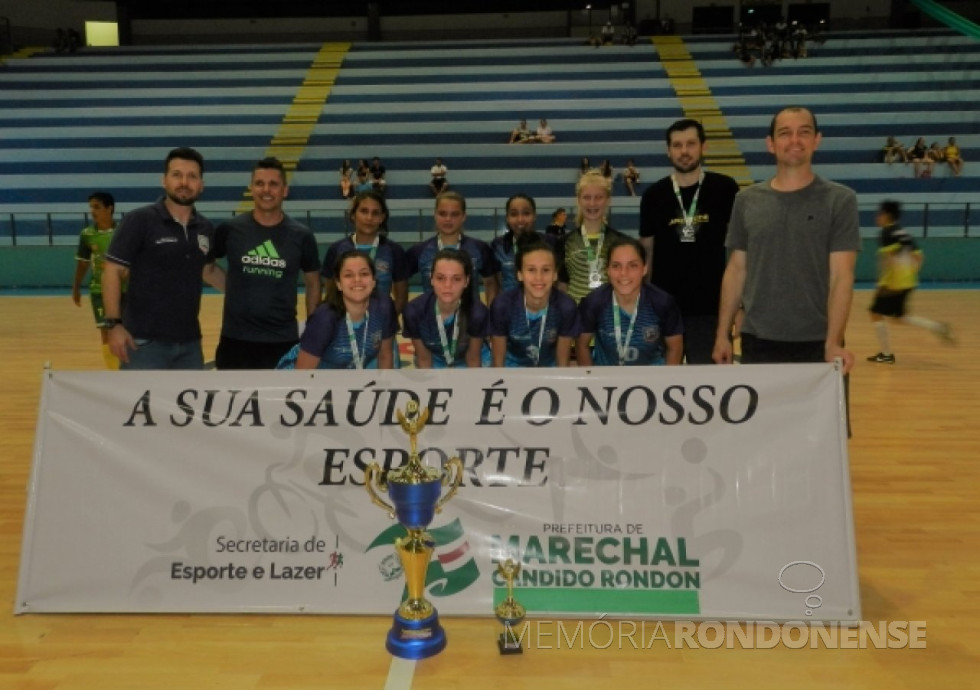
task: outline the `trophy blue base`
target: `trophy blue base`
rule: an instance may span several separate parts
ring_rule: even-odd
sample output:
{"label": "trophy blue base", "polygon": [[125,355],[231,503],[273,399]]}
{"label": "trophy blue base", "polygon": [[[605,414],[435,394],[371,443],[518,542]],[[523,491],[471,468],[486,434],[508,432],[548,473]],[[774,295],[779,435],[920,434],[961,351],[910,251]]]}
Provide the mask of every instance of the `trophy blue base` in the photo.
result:
{"label": "trophy blue base", "polygon": [[436,611],[427,618],[418,621],[404,619],[397,612],[394,616],[394,623],[387,636],[386,648],[395,657],[413,660],[420,660],[437,654],[445,648],[447,641],[445,631],[439,623]]}

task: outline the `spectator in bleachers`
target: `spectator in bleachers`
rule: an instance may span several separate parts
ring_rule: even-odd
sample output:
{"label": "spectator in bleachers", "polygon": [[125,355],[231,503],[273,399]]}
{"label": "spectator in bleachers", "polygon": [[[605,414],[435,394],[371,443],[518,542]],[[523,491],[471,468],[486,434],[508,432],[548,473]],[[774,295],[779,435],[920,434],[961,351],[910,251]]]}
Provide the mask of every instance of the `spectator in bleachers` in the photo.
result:
{"label": "spectator in bleachers", "polygon": [[786,41],[789,37],[789,28],[785,18],[781,15],[777,20],[774,26],[775,39],[779,42]]}
{"label": "spectator in bleachers", "polygon": [[802,58],[807,57],[807,45],[814,37],[803,24],[794,21],[790,27],[786,27],[784,22],[781,18],[774,26],[770,27],[761,21],[757,26],[747,26],[740,23],[737,40],[733,46],[733,51],[739,60],[748,67],[753,66],[760,59],[764,66],[769,66],[776,60],[789,57]]}
{"label": "spectator in bleachers", "polygon": [[636,196],[635,186],[639,182],[640,176],[639,170],[636,167],[633,159],[629,159],[622,175],[624,183],[630,196]]}
{"label": "spectator in bleachers", "polygon": [[938,142],[933,142],[927,153],[934,165],[937,164],[946,163],[946,154],[945,147],[941,146]]}
{"label": "spectator in bleachers", "polygon": [[962,158],[960,149],[956,142],[955,137],[949,137],[947,145],[945,148],[945,159],[951,170],[956,177],[961,174],[964,162]]}
{"label": "spectator in bleachers", "polygon": [[369,169],[365,167],[359,167],[357,171],[353,190],[356,195],[368,191],[374,191],[374,186],[371,180]]}
{"label": "spectator in bleachers", "polygon": [[567,212],[565,208],[559,208],[551,214],[551,223],[546,227],[545,232],[548,236],[554,237],[558,241],[562,241],[566,233],[565,223],[567,219]]}
{"label": "spectator in bleachers", "polygon": [[609,180],[611,185],[612,181],[614,178],[614,170],[609,159],[604,159],[599,169],[601,174]]}
{"label": "spectator in bleachers", "polygon": [[588,157],[583,157],[580,162],[579,176],[583,175],[589,172],[592,168],[590,161]]}
{"label": "spectator in bleachers", "polygon": [[777,39],[771,36],[765,38],[761,47],[761,61],[764,67],[768,67],[772,65],[775,60],[779,58],[780,54],[780,45]]}
{"label": "spectator in bleachers", "polygon": [[609,242],[624,235],[608,225],[608,211],[611,200],[612,186],[611,179],[603,175],[597,170],[591,170],[580,177],[576,187],[577,210],[576,217],[576,228],[567,233],[564,241],[559,248],[559,288],[565,291],[577,302],[596,288],[608,283],[607,264]]}
{"label": "spectator in bleachers", "polygon": [[55,38],[53,42],[53,47],[56,53],[68,52],[68,36],[64,28],[57,28]]}
{"label": "spectator in bleachers", "polygon": [[343,160],[339,171],[340,175],[340,190],[342,198],[348,198],[352,195],[353,179],[354,172],[351,163],[349,159]]}
{"label": "spectator in bleachers", "polygon": [[67,31],[67,38],[68,52],[73,53],[77,51],[83,44],[82,38],[79,32],[73,28],[69,28]]}
{"label": "spectator in bleachers", "polygon": [[434,165],[430,169],[430,180],[429,187],[431,192],[435,196],[449,188],[447,177],[448,170],[441,158],[437,158]]}
{"label": "spectator in bleachers", "polygon": [[753,67],[757,59],[753,53],[749,43],[745,42],[736,44],[735,49],[739,60],[747,67]]}
{"label": "spectator in bleachers", "polygon": [[803,58],[807,57],[807,42],[808,32],[805,26],[794,21],[793,23],[792,30],[793,58]]}
{"label": "spectator in bleachers", "polygon": [[909,160],[905,147],[893,136],[889,136],[882,150],[883,160],[885,163],[890,165],[897,160],[901,160],[902,162],[907,164]]}
{"label": "spectator in bleachers", "polygon": [[539,125],[535,134],[535,141],[546,144],[555,142],[556,138],[550,126],[545,118],[541,118],[539,121]]}
{"label": "spectator in bleachers", "polygon": [[606,24],[602,26],[601,33],[602,41],[603,45],[611,45],[614,43],[615,35],[615,28],[611,21],[612,20],[607,20]]}
{"label": "spectator in bleachers", "polygon": [[527,124],[526,119],[522,119],[517,127],[512,132],[508,143],[529,143],[533,135]]}
{"label": "spectator in bleachers", "polygon": [[623,30],[622,41],[624,45],[633,46],[635,45],[637,38],[637,31],[631,22],[627,21]]}
{"label": "spectator in bleachers", "polygon": [[111,352],[108,345],[108,334],[103,322],[105,313],[102,297],[101,281],[106,253],[116,226],[114,216],[115,201],[112,195],[106,192],[93,192],[87,200],[93,223],[81,231],[76,256],[76,268],[72,285],[72,300],[76,306],[81,306],[81,282],[90,270],[89,295],[96,326],[101,336],[103,358],[107,369],[114,370],[119,368],[119,361]]}
{"label": "spectator in bleachers", "polygon": [[929,158],[929,148],[926,144],[925,137],[919,137],[914,144],[905,150],[905,155],[907,155],[913,166],[913,170],[916,177],[920,177],[924,167],[928,167],[931,172],[932,168],[932,159]]}
{"label": "spectator in bleachers", "polygon": [[930,177],[934,162],[930,156],[928,150],[924,137],[919,137],[914,145],[905,151],[912,163],[915,177]]}
{"label": "spectator in bleachers", "polygon": [[386,191],[386,169],[379,157],[373,157],[370,169],[370,175],[373,189],[384,195]]}

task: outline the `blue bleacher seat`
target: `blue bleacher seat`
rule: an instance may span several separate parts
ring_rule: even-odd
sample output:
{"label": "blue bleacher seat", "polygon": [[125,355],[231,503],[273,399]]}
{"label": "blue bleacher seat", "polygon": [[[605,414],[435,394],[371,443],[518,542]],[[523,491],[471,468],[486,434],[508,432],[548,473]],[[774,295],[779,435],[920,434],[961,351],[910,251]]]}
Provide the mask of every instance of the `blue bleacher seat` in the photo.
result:
{"label": "blue bleacher seat", "polygon": [[[642,173],[640,189],[669,172],[662,136],[667,126],[685,113],[652,43],[594,49],[569,39],[352,45],[292,181],[287,209],[312,226],[322,240],[347,231],[336,175],[342,159],[381,157],[387,166],[392,232],[411,239],[426,231],[432,203],[427,187],[429,167],[437,156],[447,162],[450,185],[470,200],[469,230],[482,236],[499,232],[504,199],[520,190],[537,197],[542,221],[557,205],[572,207],[579,159],[586,155],[596,164],[608,157],[619,170],[633,157]],[[162,161],[168,149],[182,144],[197,147],[206,156],[206,189],[199,208],[214,217],[227,217],[242,200],[252,162],[262,157],[321,45],[315,43],[253,46],[180,46],[85,49],[71,55],[43,55],[8,62],[0,72],[5,97],[0,112],[0,243],[11,242],[10,213],[15,214],[18,241],[45,241],[49,212],[57,242],[74,243],[87,194],[98,188],[113,192],[121,212],[159,197]],[[773,161],[764,144],[771,114],[790,102],[813,106],[825,137],[816,158],[818,173],[852,186],[860,196],[865,233],[874,232],[869,214],[880,199],[894,196],[906,202],[908,226],[928,223],[929,232],[963,233],[964,204],[980,202],[980,44],[947,31],[841,35],[831,36],[804,60],[783,60],[768,68],[746,68],[733,56],[731,36],[690,37],[686,44],[713,94],[755,179],[771,175]],[[912,179],[910,166],[881,164],[879,150],[887,135],[909,144],[920,135],[930,142],[956,136],[967,164],[961,178],[938,166],[932,179]],[[533,129],[540,117],[547,117],[558,139],[553,145],[507,145],[516,121],[526,118]],[[635,230],[637,205],[617,180],[614,216],[616,226]]]}

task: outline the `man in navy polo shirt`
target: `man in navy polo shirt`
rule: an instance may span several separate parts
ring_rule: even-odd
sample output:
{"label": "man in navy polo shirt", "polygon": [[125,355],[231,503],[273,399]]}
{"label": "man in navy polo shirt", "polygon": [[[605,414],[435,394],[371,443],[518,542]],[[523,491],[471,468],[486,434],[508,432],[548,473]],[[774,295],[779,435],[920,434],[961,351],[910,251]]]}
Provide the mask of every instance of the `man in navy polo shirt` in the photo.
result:
{"label": "man in navy polo shirt", "polygon": [[[105,314],[104,322],[111,351],[120,361],[120,369],[203,369],[199,310],[203,280],[223,289],[224,273],[207,259],[213,229],[211,223],[195,211],[194,204],[203,190],[204,157],[194,149],[182,147],[171,150],[166,159],[162,184],[165,196],[152,205],[141,207],[125,215],[117,230],[107,251],[102,285]],[[127,287],[124,307],[121,297],[124,282]]]}

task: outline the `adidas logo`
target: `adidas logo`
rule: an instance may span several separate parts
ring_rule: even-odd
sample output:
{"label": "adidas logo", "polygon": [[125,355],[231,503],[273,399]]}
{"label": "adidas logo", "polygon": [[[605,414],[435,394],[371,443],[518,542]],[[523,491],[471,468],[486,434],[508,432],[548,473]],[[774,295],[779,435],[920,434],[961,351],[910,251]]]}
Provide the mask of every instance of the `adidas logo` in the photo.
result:
{"label": "adidas logo", "polygon": [[266,240],[265,242],[257,246],[240,258],[243,264],[281,268],[286,268],[286,262],[280,258],[271,240]]}

